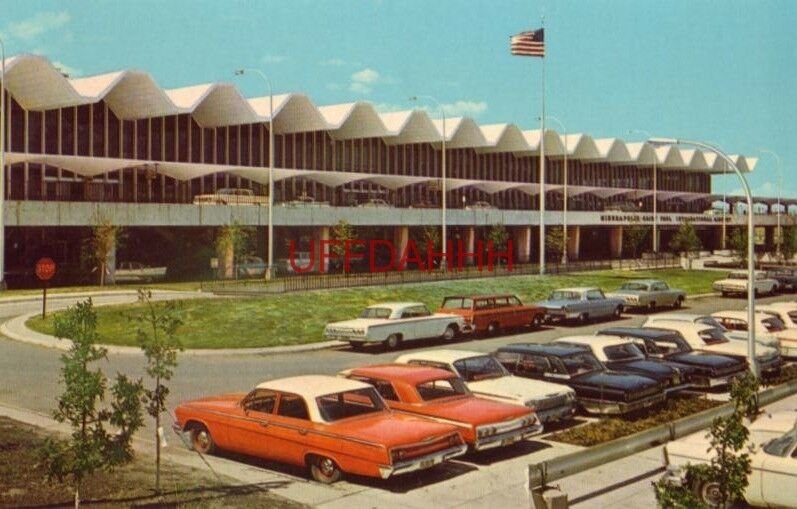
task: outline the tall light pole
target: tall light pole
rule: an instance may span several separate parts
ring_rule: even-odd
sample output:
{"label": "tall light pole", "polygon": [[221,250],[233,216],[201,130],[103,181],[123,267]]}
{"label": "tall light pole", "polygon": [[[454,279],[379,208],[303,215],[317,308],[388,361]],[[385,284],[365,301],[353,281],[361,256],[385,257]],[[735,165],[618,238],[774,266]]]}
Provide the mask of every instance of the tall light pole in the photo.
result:
{"label": "tall light pole", "polygon": [[[659,249],[658,226],[658,222],[657,205],[658,201],[657,194],[657,163],[658,155],[657,155],[654,146],[653,157],[653,165],[652,169],[653,185],[653,211],[652,246],[653,252],[657,254]],[[649,139],[651,138],[651,134],[647,131],[638,129],[631,129],[628,133],[637,133],[642,134]]]}
{"label": "tall light pole", "polygon": [[713,145],[698,141],[668,138],[651,138],[647,141],[655,146],[680,145],[687,145],[712,151],[724,160],[734,171],[741,181],[746,196],[748,208],[748,236],[747,243],[748,273],[747,289],[748,303],[748,358],[751,371],[756,378],[760,377],[760,371],[755,359],[755,293],[754,244],[753,200],[749,185],[743,174],[729,156]]}
{"label": "tall light pole", "polygon": [[446,218],[447,202],[447,187],[446,154],[446,115],[444,109],[439,101],[433,97],[428,95],[422,95],[420,96],[412,96],[408,99],[413,102],[421,99],[425,99],[434,103],[439,110],[442,118],[442,127],[441,166],[441,194],[442,216],[441,220],[442,226],[442,258],[440,266],[441,270],[447,271],[447,222]]}
{"label": "tall light pole", "polygon": [[6,285],[5,276],[5,250],[6,246],[5,239],[4,208],[5,198],[5,136],[6,132],[5,117],[5,94],[6,82],[5,59],[5,46],[1,37],[0,39],[0,54],[2,78],[2,83],[0,83],[0,289],[5,289]]}
{"label": "tall light pole", "polygon": [[777,162],[778,176],[779,176],[778,185],[777,203],[778,207],[777,213],[776,246],[776,255],[780,260],[781,252],[782,233],[781,226],[781,194],[783,185],[782,176],[782,161],[778,154],[771,150],[765,149],[760,149],[760,153],[765,153],[774,156]]}
{"label": "tall light pole", "polygon": [[563,183],[563,233],[564,243],[562,257],[561,261],[563,265],[566,265],[568,261],[568,246],[569,244],[567,215],[568,211],[568,134],[567,129],[563,123],[557,117],[550,115],[546,115],[546,118],[554,121],[559,124],[563,131],[565,140]]}
{"label": "tall light pole", "polygon": [[246,73],[253,73],[261,77],[268,87],[269,95],[269,119],[268,123],[269,135],[268,190],[268,207],[267,248],[267,265],[265,274],[265,278],[270,281],[273,277],[273,247],[274,243],[273,226],[273,212],[274,190],[273,172],[274,168],[274,146],[273,103],[273,89],[271,81],[266,74],[257,69],[245,69],[235,70],[234,75],[243,75]]}

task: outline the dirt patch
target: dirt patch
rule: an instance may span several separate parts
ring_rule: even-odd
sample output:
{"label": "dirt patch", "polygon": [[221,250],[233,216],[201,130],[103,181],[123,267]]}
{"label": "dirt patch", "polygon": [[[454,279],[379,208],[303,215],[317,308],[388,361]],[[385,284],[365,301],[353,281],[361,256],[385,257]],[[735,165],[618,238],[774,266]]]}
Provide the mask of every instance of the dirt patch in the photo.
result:
{"label": "dirt patch", "polygon": [[[281,509],[296,509],[307,507],[268,492],[277,486],[272,483],[241,485],[227,479],[219,479],[209,472],[168,463],[162,464],[161,479],[162,494],[158,496],[154,492],[154,463],[145,458],[138,458],[131,464],[110,473],[97,473],[85,482],[81,492],[82,505],[89,507],[133,507],[140,508],[173,507],[200,508],[259,507]],[[0,416],[0,507],[73,507],[73,492],[68,485],[48,481],[46,471],[39,455],[39,449],[47,435],[41,429]]]}

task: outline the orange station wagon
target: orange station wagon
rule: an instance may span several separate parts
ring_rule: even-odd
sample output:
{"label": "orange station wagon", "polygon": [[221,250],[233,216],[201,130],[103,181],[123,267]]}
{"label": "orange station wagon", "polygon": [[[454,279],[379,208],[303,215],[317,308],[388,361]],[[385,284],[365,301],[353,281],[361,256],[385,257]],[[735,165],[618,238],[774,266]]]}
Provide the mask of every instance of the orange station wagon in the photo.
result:
{"label": "orange station wagon", "polygon": [[333,483],[345,473],[386,479],[393,475],[428,468],[465,453],[467,449],[457,426],[392,412],[374,388],[366,383],[336,377],[311,375],[287,378],[261,383],[247,394],[228,394],[185,402],[176,407],[176,431],[189,433],[192,447],[200,453],[211,453],[217,448],[309,468],[312,478],[323,483]]}
{"label": "orange station wagon", "polygon": [[467,389],[463,380],[449,371],[433,367],[401,364],[389,364],[356,368],[342,372],[348,378],[365,382],[375,387],[391,409],[400,412],[458,425],[463,437],[473,451],[508,445],[541,433],[543,426],[532,409],[528,407],[478,398]]}
{"label": "orange station wagon", "polygon": [[446,297],[437,313],[444,313],[455,314],[463,317],[470,332],[491,335],[497,334],[502,330],[526,326],[538,328],[543,324],[545,316],[545,309],[535,305],[524,305],[516,295],[473,295],[471,296],[452,296]]}

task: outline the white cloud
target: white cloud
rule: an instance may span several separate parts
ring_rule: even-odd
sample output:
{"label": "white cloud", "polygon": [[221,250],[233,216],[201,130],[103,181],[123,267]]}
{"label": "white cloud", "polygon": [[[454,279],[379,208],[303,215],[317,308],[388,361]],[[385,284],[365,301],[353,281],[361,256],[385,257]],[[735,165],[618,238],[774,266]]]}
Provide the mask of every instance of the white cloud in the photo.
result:
{"label": "white cloud", "polygon": [[25,41],[29,41],[46,32],[57,29],[62,27],[71,21],[71,17],[69,13],[65,11],[59,12],[41,12],[27,19],[9,24],[5,31],[13,37]]}
{"label": "white cloud", "polygon": [[59,61],[52,61],[52,65],[57,69],[64,74],[68,75],[69,78],[74,78],[80,76],[82,73],[82,71],[73,67],[67,65]]}
{"label": "white cloud", "polygon": [[488,108],[487,103],[483,101],[457,101],[452,103],[442,104],[442,108],[447,116],[477,116],[485,112]]}
{"label": "white cloud", "polygon": [[376,71],[370,68],[366,68],[351,74],[351,82],[349,86],[350,91],[361,94],[369,94],[372,90],[372,86],[380,80],[380,74]]}
{"label": "white cloud", "polygon": [[267,55],[261,58],[261,62],[265,64],[277,64],[287,61],[288,57],[284,55]]}

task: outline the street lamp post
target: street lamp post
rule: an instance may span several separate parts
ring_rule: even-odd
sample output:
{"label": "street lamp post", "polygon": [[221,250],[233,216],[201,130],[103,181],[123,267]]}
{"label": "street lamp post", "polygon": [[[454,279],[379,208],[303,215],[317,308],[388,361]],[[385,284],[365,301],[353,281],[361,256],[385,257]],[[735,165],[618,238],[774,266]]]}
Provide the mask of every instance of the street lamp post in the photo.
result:
{"label": "street lamp post", "polygon": [[[652,247],[654,254],[657,254],[659,250],[658,225],[657,204],[658,204],[657,191],[657,161],[658,157],[654,147],[652,172],[653,182],[653,216],[652,239]],[[638,129],[631,129],[628,133],[637,133],[642,134],[649,139],[651,138],[651,134],[647,131]]]}
{"label": "street lamp post", "polygon": [[442,229],[442,258],[440,266],[441,270],[447,271],[447,222],[446,218],[447,202],[447,187],[446,154],[446,115],[444,109],[439,101],[433,97],[428,95],[422,95],[420,96],[410,96],[409,101],[417,101],[420,99],[425,99],[434,103],[439,110],[442,117],[442,122],[441,171],[441,195],[442,215],[441,219]]}
{"label": "street lamp post", "polygon": [[253,73],[261,77],[268,87],[269,95],[269,119],[268,123],[269,135],[268,190],[268,211],[267,244],[267,265],[265,274],[265,278],[270,281],[273,277],[273,246],[274,248],[273,221],[274,181],[273,182],[274,159],[274,136],[273,113],[273,89],[271,81],[266,74],[257,69],[247,69],[236,70],[234,74],[239,76],[248,73]]}
{"label": "street lamp post", "polygon": [[778,174],[779,179],[777,201],[778,208],[777,212],[776,243],[776,255],[779,260],[781,256],[781,245],[783,237],[781,227],[781,194],[783,185],[782,178],[782,162],[778,154],[773,151],[766,149],[761,149],[760,152],[774,156],[777,162]]}
{"label": "street lamp post", "polygon": [[546,115],[546,118],[554,121],[559,124],[563,131],[565,140],[563,180],[563,232],[564,244],[561,262],[563,265],[567,265],[568,259],[568,246],[569,242],[568,231],[568,223],[567,219],[568,215],[568,131],[564,124],[557,117],[550,115]]}
{"label": "street lamp post", "polygon": [[0,289],[5,289],[6,285],[5,276],[5,234],[4,213],[5,191],[5,135],[6,131],[5,118],[5,94],[6,82],[5,59],[5,45],[1,37],[0,39],[0,64],[2,75],[2,83],[0,83]]}
{"label": "street lamp post", "polygon": [[712,151],[724,160],[734,171],[741,181],[746,196],[748,208],[748,233],[747,246],[748,268],[747,294],[748,298],[748,358],[752,374],[760,378],[760,371],[755,359],[755,300],[754,239],[753,202],[751,190],[745,177],[729,156],[713,145],[698,141],[668,138],[651,138],[647,141],[655,146],[678,145],[687,145]]}

